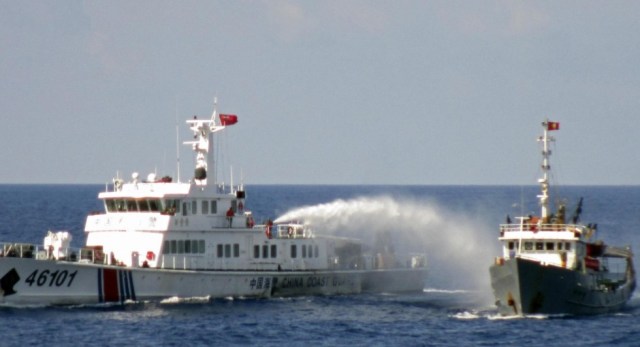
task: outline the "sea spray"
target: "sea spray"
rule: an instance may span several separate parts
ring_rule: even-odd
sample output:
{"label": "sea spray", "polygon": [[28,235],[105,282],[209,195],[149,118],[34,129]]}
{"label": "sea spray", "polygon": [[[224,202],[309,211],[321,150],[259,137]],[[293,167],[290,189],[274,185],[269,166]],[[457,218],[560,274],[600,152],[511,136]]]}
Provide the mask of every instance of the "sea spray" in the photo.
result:
{"label": "sea spray", "polygon": [[332,202],[294,209],[277,218],[275,222],[302,221],[311,225],[316,233],[359,238],[372,246],[376,235],[382,232],[390,232],[397,254],[405,252],[423,252],[427,254],[429,270],[428,287],[455,289],[467,289],[490,292],[488,268],[493,256],[497,254],[496,234],[491,233],[492,227],[487,225],[480,216],[473,216],[444,210],[433,202],[385,196],[355,198],[348,200],[339,199]]}

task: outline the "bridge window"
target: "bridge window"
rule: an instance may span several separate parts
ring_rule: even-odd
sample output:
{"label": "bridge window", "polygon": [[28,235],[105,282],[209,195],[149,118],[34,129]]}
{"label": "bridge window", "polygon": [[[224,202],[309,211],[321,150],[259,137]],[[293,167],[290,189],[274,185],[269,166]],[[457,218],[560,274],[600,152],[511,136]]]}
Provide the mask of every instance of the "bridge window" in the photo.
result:
{"label": "bridge window", "polygon": [[260,246],[258,245],[254,245],[254,258],[259,258],[260,256]]}
{"label": "bridge window", "polygon": [[187,254],[191,253],[191,244],[190,240],[186,240],[184,243],[184,253],[188,253]]}
{"label": "bridge window", "polygon": [[135,200],[126,200],[127,211],[130,212],[137,212],[138,210],[137,204]]}
{"label": "bridge window", "polygon": [[193,200],[191,204],[192,214],[197,214],[197,201]]}
{"label": "bridge window", "polygon": [[567,242],[565,244],[565,250],[569,251],[570,249],[571,251],[571,243]]}
{"label": "bridge window", "polygon": [[529,251],[532,250],[533,250],[533,243],[531,242],[525,242],[524,245],[524,249]]}
{"label": "bridge window", "polygon": [[268,247],[270,246],[266,245],[263,245],[262,248],[262,258],[268,258],[269,253],[268,255],[269,248]]}
{"label": "bridge window", "polygon": [[111,199],[106,199],[105,202],[106,208],[108,212],[115,212],[117,211],[116,207],[115,200]]}
{"label": "bridge window", "polygon": [[271,245],[271,258],[276,258],[277,254],[277,246],[275,245]]}
{"label": "bridge window", "polygon": [[314,247],[314,251],[316,259],[318,256],[319,258],[319,249],[318,245],[316,245]]}
{"label": "bridge window", "polygon": [[177,253],[181,253],[180,254],[184,253],[184,240],[178,240],[177,243]]}
{"label": "bridge window", "polygon": [[239,245],[240,244],[234,244],[233,247],[233,256],[237,258],[238,257],[239,257],[240,252]]}
{"label": "bridge window", "polygon": [[292,244],[291,247],[291,255],[290,253],[291,258],[296,258],[297,256],[297,249],[295,244]]}
{"label": "bridge window", "polygon": [[218,258],[222,258],[223,256],[223,246],[222,244],[218,244],[217,247],[217,256]]}
{"label": "bridge window", "polygon": [[546,245],[546,250],[548,250],[553,251],[554,249],[554,245],[556,245],[552,242],[547,242]]}
{"label": "bridge window", "polygon": [[558,242],[557,244],[557,248],[558,250],[562,250],[563,248],[563,244],[562,242]]}
{"label": "bridge window", "polygon": [[206,249],[205,251],[205,241],[203,240],[198,240],[199,252],[200,253],[205,253]]}
{"label": "bridge window", "polygon": [[149,206],[147,200],[143,200],[138,200],[138,207],[139,211],[144,212],[148,212],[149,210]]}
{"label": "bridge window", "polygon": [[541,242],[536,242],[536,250],[544,250],[543,245],[543,243]]}
{"label": "bridge window", "polygon": [[149,201],[149,207],[151,211],[155,212],[159,212],[161,209],[160,200],[156,199],[152,199],[150,200]]}
{"label": "bridge window", "polygon": [[307,250],[306,245],[302,245],[301,247],[302,253],[301,251],[302,258],[306,258],[307,256]]}
{"label": "bridge window", "polygon": [[231,257],[231,245],[229,244],[225,244],[225,257],[227,258]]}

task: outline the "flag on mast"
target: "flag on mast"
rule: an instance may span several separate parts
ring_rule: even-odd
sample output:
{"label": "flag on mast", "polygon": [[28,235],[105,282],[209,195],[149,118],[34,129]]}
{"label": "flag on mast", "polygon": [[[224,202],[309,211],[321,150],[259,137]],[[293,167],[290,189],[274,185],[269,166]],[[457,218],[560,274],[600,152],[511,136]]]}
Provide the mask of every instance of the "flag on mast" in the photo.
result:
{"label": "flag on mast", "polygon": [[547,129],[548,131],[552,131],[559,130],[560,128],[560,123],[558,122],[547,122]]}
{"label": "flag on mast", "polygon": [[231,114],[221,114],[219,115],[220,121],[222,126],[227,126],[232,125],[237,123],[238,119],[237,115]]}

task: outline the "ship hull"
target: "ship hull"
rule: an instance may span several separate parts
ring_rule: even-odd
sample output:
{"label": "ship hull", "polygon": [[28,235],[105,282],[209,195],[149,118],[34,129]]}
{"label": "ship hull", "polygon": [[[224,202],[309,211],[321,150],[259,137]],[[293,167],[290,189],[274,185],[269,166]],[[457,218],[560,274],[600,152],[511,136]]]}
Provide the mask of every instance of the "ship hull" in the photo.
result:
{"label": "ship hull", "polygon": [[620,310],[630,297],[635,287],[635,280],[631,271],[628,272],[626,281],[615,286],[602,284],[602,276],[595,272],[572,270],[555,266],[543,265],[538,262],[521,258],[511,258],[490,267],[491,282],[498,310],[501,315],[556,314],[574,314],[579,315],[608,313]]}
{"label": "ship hull", "polygon": [[228,297],[242,297],[255,298],[312,295],[356,294],[366,292],[422,291],[426,272],[424,268],[419,269],[332,271],[222,271],[196,270],[173,270],[146,268],[134,268],[49,260],[45,261],[28,258],[2,257],[0,263],[0,303],[12,305],[69,305],[111,303],[123,303],[129,301],[157,301],[174,297],[188,298],[193,297],[223,298]]}

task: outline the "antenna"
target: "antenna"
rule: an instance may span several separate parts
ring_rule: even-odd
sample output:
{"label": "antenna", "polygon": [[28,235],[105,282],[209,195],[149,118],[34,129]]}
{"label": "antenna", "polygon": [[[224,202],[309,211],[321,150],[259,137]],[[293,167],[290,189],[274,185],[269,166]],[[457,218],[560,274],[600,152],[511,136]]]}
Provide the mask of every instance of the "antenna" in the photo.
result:
{"label": "antenna", "polygon": [[176,98],[175,105],[175,111],[176,131],[176,147],[177,155],[176,159],[177,171],[176,173],[177,177],[177,182],[180,183],[180,145],[179,130],[178,115],[178,111],[177,100]]}

